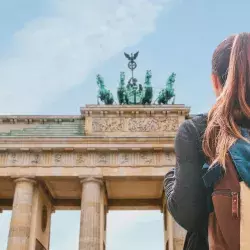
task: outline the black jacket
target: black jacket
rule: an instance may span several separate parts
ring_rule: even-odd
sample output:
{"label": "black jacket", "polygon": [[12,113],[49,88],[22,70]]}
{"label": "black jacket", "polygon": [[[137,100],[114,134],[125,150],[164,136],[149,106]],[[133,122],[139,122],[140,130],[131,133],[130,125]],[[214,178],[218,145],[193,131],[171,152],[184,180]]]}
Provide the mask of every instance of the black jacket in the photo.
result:
{"label": "black jacket", "polygon": [[178,224],[188,231],[186,238],[184,249],[187,250],[208,250],[207,229],[208,215],[206,190],[202,178],[203,172],[202,168],[205,162],[205,158],[202,149],[202,137],[206,127],[207,115],[200,115],[185,121],[179,128],[175,141],[176,167],[165,175],[164,182],[164,186],[168,209]]}

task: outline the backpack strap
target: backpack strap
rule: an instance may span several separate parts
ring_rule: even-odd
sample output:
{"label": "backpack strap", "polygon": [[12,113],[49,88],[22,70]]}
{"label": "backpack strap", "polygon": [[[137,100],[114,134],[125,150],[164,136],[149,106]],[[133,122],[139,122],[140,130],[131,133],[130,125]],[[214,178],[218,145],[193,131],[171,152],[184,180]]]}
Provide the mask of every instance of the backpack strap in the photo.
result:
{"label": "backpack strap", "polygon": [[[229,149],[229,153],[234,164],[236,168],[238,176],[240,181],[244,181],[249,188],[250,186],[250,170],[249,172],[250,166],[250,144],[242,139],[238,139]],[[250,141],[250,137],[248,129],[245,128],[241,128],[241,131],[242,135]]]}
{"label": "backpack strap", "polygon": [[213,212],[214,210],[212,199],[212,194],[214,189],[214,185],[221,179],[223,178],[225,172],[223,168],[218,164],[216,164],[211,168],[208,167],[210,166],[206,163],[203,165],[204,175],[202,176],[204,184],[206,188],[207,194],[207,208],[209,213]]}
{"label": "backpack strap", "polygon": [[206,162],[203,166],[203,169],[207,171],[206,172],[203,176],[203,181],[207,189],[208,188],[214,187],[215,184],[223,177],[225,172],[223,168],[222,168],[220,164],[216,163],[212,168],[209,168],[209,166]]}

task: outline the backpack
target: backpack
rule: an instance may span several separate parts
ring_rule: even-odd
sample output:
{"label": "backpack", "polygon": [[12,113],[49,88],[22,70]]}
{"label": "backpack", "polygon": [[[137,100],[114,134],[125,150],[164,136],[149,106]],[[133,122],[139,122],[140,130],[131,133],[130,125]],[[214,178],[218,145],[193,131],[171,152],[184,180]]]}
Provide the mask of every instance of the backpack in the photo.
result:
{"label": "backpack", "polygon": [[[208,232],[209,250],[250,250],[250,170],[250,144],[239,138],[229,149],[226,156],[226,171],[218,163],[211,167],[207,164],[204,165],[205,174],[203,176],[203,180],[208,192],[209,217],[208,222]],[[249,132],[245,129],[241,129],[242,135],[250,140]]]}

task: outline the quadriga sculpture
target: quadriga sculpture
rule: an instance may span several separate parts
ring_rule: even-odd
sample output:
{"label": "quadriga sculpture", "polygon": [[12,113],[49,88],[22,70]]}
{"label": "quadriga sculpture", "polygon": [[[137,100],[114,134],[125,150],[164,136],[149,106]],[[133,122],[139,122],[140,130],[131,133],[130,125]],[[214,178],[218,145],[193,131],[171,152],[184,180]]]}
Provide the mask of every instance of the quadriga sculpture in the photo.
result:
{"label": "quadriga sculpture", "polygon": [[120,72],[120,78],[119,85],[117,91],[117,96],[119,104],[128,104],[128,100],[127,91],[125,84],[125,74],[124,72]]}
{"label": "quadriga sculpture", "polygon": [[118,100],[120,105],[139,104],[151,104],[153,95],[153,89],[151,84],[151,80],[152,74],[150,70],[146,71],[145,81],[143,86],[140,84],[137,85],[137,79],[135,78],[131,78],[127,84],[125,84],[125,73],[123,72],[120,73],[120,80],[119,85],[117,90],[117,94]]}
{"label": "quadriga sculpture", "polygon": [[175,102],[175,97],[174,84],[176,76],[175,72],[174,74],[173,72],[169,77],[166,83],[165,88],[161,90],[156,100],[157,102],[158,100],[158,104],[168,104],[168,103],[172,98],[172,104],[176,103]]}
{"label": "quadriga sculpture", "polygon": [[147,104],[151,104],[153,96],[153,89],[151,84],[151,80],[152,76],[151,70],[147,70],[146,73],[145,80],[143,88],[143,92],[142,101],[141,103],[144,105]]}
{"label": "quadriga sculpture", "polygon": [[99,105],[101,100],[104,104],[108,105],[112,105],[114,103],[114,99],[112,94],[106,87],[104,83],[104,81],[103,77],[100,77],[102,76],[98,74],[97,77],[97,84],[99,89],[98,90],[97,101]]}

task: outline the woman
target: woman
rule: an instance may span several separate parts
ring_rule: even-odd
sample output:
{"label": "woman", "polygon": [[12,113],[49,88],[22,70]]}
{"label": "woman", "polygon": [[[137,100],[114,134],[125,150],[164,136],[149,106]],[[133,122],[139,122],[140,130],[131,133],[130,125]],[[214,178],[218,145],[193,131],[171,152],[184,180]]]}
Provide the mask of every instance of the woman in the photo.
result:
{"label": "woman", "polygon": [[203,182],[202,177],[204,173],[203,166],[206,162],[217,162],[224,166],[226,152],[235,140],[242,137],[239,131],[239,126],[245,127],[249,128],[250,108],[250,33],[243,33],[236,35],[230,36],[219,45],[214,52],[212,60],[212,81],[213,87],[217,100],[215,104],[208,115],[200,115],[184,122],[180,127],[177,134],[175,143],[176,159],[176,168],[166,174],[164,181],[164,187],[169,211],[177,222],[179,224],[188,231],[185,243],[184,249],[193,250],[205,250],[209,249],[207,235],[209,209],[208,204],[209,196]]}

